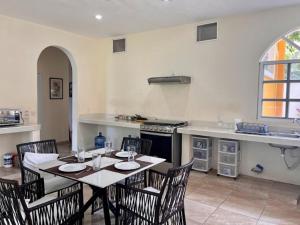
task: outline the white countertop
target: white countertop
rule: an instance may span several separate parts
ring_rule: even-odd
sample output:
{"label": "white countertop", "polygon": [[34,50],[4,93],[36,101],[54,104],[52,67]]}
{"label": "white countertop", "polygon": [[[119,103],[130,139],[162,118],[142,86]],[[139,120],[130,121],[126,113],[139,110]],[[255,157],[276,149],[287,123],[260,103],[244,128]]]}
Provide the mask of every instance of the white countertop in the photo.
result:
{"label": "white countertop", "polygon": [[236,140],[247,141],[265,143],[270,143],[275,144],[292,146],[296,146],[300,147],[300,138],[292,138],[273,136],[256,135],[250,134],[246,134],[236,133],[234,130],[230,129],[219,128],[200,126],[188,126],[186,127],[179,128],[177,129],[178,133],[180,133],[190,135],[196,135],[212,137],[219,138],[232,139]]}
{"label": "white countertop", "polygon": [[116,120],[114,117],[114,116],[99,114],[87,114],[85,115],[80,115],[79,117],[79,121],[80,123],[91,124],[99,125],[110,126],[120,127],[129,128],[140,129],[140,123],[136,122],[126,121],[120,120]]}
{"label": "white countertop", "polygon": [[[296,146],[300,147],[300,138],[293,138],[273,136],[269,136],[248,134],[244,134],[236,133],[233,129],[229,129],[214,127],[203,125],[192,125],[176,129],[180,133],[190,135],[196,135],[212,137],[238,140],[265,143],[269,143],[283,145]],[[89,124],[109,126],[129,128],[140,129],[140,123],[128,121],[116,120],[113,115],[99,114],[87,114],[79,116],[79,122]]]}
{"label": "white countertop", "polygon": [[24,125],[12,126],[4,127],[0,127],[0,135],[3,134],[10,134],[14,133],[29,132],[36,131],[40,130],[40,125],[38,124],[26,124]]}

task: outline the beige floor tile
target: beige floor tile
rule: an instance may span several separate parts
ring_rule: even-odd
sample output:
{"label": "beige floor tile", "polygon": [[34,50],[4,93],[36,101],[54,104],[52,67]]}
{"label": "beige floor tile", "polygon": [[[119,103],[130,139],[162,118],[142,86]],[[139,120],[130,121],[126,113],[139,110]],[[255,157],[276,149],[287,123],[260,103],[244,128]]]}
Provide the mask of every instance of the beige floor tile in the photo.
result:
{"label": "beige floor tile", "polygon": [[270,190],[269,195],[269,200],[272,202],[276,202],[276,201],[282,205],[291,205],[292,207],[297,205],[297,200],[300,194],[300,189],[298,190],[288,190],[288,188],[286,189],[282,189],[280,190],[276,189]]}
{"label": "beige floor tile", "polygon": [[19,168],[14,167],[10,168],[7,168],[1,167],[0,172],[0,176],[1,178],[13,175],[13,174],[17,174],[21,172],[20,171]]}
{"label": "beige floor tile", "polygon": [[258,225],[279,225],[281,224],[276,224],[262,221],[258,221],[257,224]]}
{"label": "beige floor tile", "polygon": [[208,184],[225,188],[228,188],[232,190],[236,189],[237,185],[237,181],[231,178],[226,177],[222,176],[217,176],[216,171],[211,171],[213,172],[210,172],[209,176],[205,177],[202,181],[202,184]]}
{"label": "beige floor tile", "polygon": [[219,209],[209,217],[209,219],[203,224],[206,225],[256,225],[257,221],[258,220],[252,219],[254,218],[249,217],[239,214],[231,212],[226,210],[220,209]]}
{"label": "beige floor tile", "polygon": [[187,199],[202,203],[211,206],[216,207],[218,206],[225,201],[225,199],[229,196],[230,192],[227,190],[223,192],[222,192],[218,186],[210,186],[206,185],[208,186],[201,186],[194,191],[190,193],[188,193],[186,197]]}
{"label": "beige floor tile", "polygon": [[278,206],[274,205],[268,205],[264,210],[264,211],[260,219],[260,221],[267,222],[275,224],[286,225],[299,225],[300,223],[300,209],[292,208],[288,206],[284,207],[282,205]]}
{"label": "beige floor tile", "polygon": [[220,208],[247,216],[251,217],[255,219],[259,219],[260,216],[264,209],[266,205],[266,200],[262,198],[259,196],[255,196],[254,192],[250,194],[249,193],[241,192],[233,192],[228,198],[220,207]]}
{"label": "beige floor tile", "polygon": [[[187,223],[189,225],[249,225],[256,224],[256,219],[260,214],[261,216],[257,225],[300,225],[300,210],[296,204],[296,200],[300,193],[300,186],[293,185],[265,180],[244,176],[240,176],[236,181],[232,179],[215,175],[217,171],[212,171],[208,174],[192,171],[188,185],[186,199],[185,203]],[[92,216],[89,210],[86,214],[83,224],[90,225],[104,225],[103,214],[101,210]],[[18,168],[8,169],[0,168],[0,177],[5,177],[9,179],[20,179],[20,172]],[[58,144],[59,154],[66,155],[70,153],[70,146],[67,144]],[[84,200],[88,200],[92,193],[89,187],[85,185],[84,192]]]}
{"label": "beige floor tile", "polygon": [[204,204],[187,199],[185,201],[185,208],[187,223],[187,225],[201,224],[205,222],[210,215],[216,210],[216,207],[209,206]]}

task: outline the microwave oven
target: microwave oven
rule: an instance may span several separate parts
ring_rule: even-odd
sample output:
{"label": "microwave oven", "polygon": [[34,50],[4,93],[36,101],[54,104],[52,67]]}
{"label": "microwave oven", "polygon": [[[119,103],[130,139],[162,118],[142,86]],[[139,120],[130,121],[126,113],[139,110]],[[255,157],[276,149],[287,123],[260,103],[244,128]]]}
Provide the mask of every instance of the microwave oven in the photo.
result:
{"label": "microwave oven", "polygon": [[23,123],[22,116],[22,114],[20,110],[16,109],[1,109],[0,107],[0,127],[9,126],[19,125]]}

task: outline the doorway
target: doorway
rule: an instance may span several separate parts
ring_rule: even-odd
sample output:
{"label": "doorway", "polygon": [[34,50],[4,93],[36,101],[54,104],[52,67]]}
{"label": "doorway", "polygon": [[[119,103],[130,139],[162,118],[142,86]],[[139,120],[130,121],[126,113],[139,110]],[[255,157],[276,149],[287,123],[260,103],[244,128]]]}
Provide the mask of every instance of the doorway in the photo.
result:
{"label": "doorway", "polygon": [[59,145],[60,154],[70,154],[72,142],[73,104],[73,70],[72,65],[66,53],[57,47],[51,46],[44,49],[39,56],[37,64],[37,90],[38,112],[38,123],[41,124],[41,129],[40,134],[41,140],[51,139],[55,139]]}

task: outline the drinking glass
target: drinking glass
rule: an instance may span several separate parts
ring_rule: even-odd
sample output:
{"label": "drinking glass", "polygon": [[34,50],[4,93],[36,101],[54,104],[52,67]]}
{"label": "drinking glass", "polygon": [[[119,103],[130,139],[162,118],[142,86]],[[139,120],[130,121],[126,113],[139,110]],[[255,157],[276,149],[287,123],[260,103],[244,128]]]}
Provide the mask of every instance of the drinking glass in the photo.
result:
{"label": "drinking glass", "polygon": [[112,151],[112,141],[111,140],[107,140],[105,143],[105,154],[106,156],[110,156]]}
{"label": "drinking glass", "polygon": [[134,154],[136,150],[136,147],[132,145],[131,145],[127,147],[128,155],[128,162],[133,161],[134,161]]}
{"label": "drinking glass", "polygon": [[101,154],[95,153],[92,154],[93,166],[93,170],[97,171],[101,169]]}
{"label": "drinking glass", "polygon": [[77,153],[77,158],[79,163],[81,163],[85,162],[85,149],[83,147],[79,147]]}

